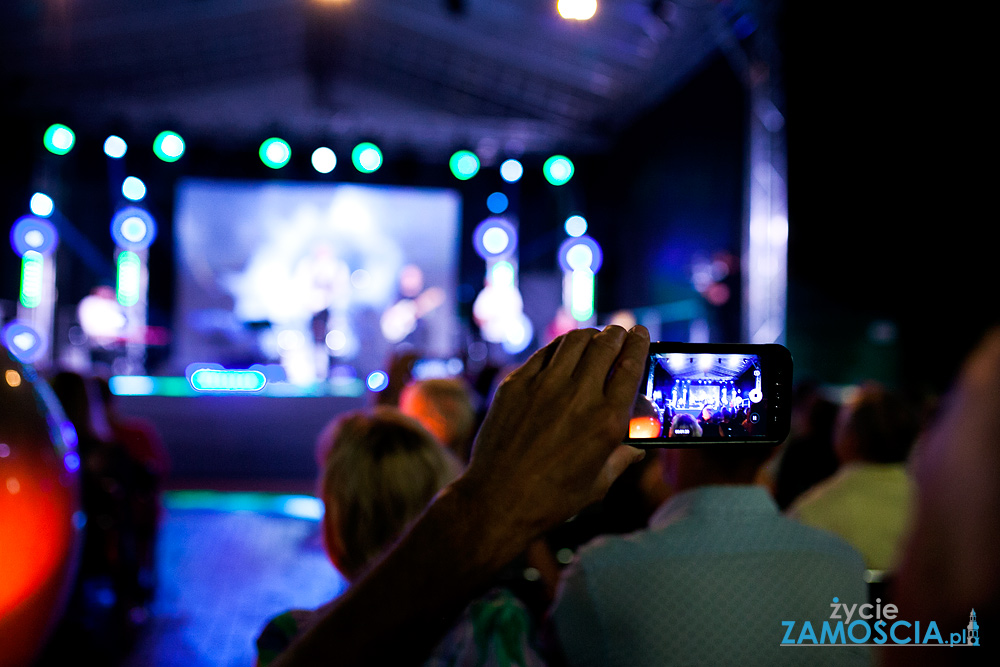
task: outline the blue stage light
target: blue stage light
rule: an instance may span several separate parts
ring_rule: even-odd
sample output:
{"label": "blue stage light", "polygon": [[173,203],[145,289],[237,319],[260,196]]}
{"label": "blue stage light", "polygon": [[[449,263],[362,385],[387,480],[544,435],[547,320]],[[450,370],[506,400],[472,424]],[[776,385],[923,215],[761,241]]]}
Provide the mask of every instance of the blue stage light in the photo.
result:
{"label": "blue stage light", "polygon": [[517,248],[517,233],[512,224],[503,218],[497,217],[490,217],[481,222],[473,232],[473,244],[478,254],[485,259],[509,255]]}
{"label": "blue stage light", "polygon": [[506,181],[511,183],[519,181],[523,174],[523,167],[519,160],[513,159],[507,159],[501,164],[500,171],[501,177]]}
{"label": "blue stage light", "polygon": [[47,195],[37,191],[30,199],[29,204],[29,208],[34,215],[44,218],[50,217],[54,210],[54,201]]}
{"label": "blue stage light", "polygon": [[566,233],[571,237],[579,237],[586,233],[588,226],[588,222],[583,216],[577,215],[572,215],[565,220],[564,227]]}
{"label": "blue stage light", "polygon": [[311,158],[311,163],[317,172],[325,174],[330,173],[336,167],[337,161],[336,155],[333,150],[327,147],[319,147],[313,151]]}
{"label": "blue stage light", "polygon": [[116,244],[120,247],[128,250],[137,251],[147,248],[155,240],[157,231],[155,220],[144,208],[130,206],[120,210],[113,216],[111,224],[111,234]]}
{"label": "blue stage light", "polygon": [[3,344],[18,361],[26,364],[30,364],[37,360],[44,349],[44,340],[40,334],[27,324],[15,321],[6,325],[0,333],[0,338]]}
{"label": "blue stage light", "polygon": [[375,370],[367,376],[366,383],[369,390],[376,393],[383,391],[388,387],[389,379],[388,374],[380,370]]}
{"label": "blue stage light", "polygon": [[561,245],[558,254],[559,262],[564,271],[570,271],[586,269],[596,274],[603,262],[603,254],[599,244],[589,236],[584,236],[566,239]]}
{"label": "blue stage light", "polygon": [[258,370],[203,368],[193,371],[189,381],[191,386],[195,391],[204,392],[257,392],[262,390],[267,383],[265,375]]}
{"label": "blue stage light", "polygon": [[109,380],[109,388],[114,395],[150,395],[154,393],[156,387],[154,378],[147,376],[112,376]]}
{"label": "blue stage light", "polygon": [[508,207],[509,201],[506,195],[500,192],[494,192],[487,197],[487,207],[493,214],[502,214]]}
{"label": "blue stage light", "polygon": [[19,256],[23,256],[27,251],[33,251],[45,255],[54,251],[58,244],[59,238],[55,228],[47,219],[31,216],[23,216],[16,221],[11,230],[10,239],[12,247]]}
{"label": "blue stage light", "polygon": [[120,159],[126,154],[128,146],[124,139],[116,135],[110,135],[105,141],[103,147],[104,153],[109,157],[115,159]]}
{"label": "blue stage light", "polygon": [[143,181],[135,176],[128,176],[123,181],[121,190],[124,197],[132,201],[140,201],[145,197],[147,189]]}

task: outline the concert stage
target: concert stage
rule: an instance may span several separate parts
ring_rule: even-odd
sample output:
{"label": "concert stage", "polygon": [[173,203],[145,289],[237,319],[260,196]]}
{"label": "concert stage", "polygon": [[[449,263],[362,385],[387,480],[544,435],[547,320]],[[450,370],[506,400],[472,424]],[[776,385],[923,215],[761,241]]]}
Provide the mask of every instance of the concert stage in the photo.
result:
{"label": "concert stage", "polygon": [[171,469],[167,483],[169,487],[239,488],[269,490],[311,491],[317,470],[314,455],[314,445],[317,435],[332,418],[344,412],[365,407],[371,396],[290,396],[284,397],[241,395],[147,396],[118,396],[117,401],[121,414],[149,419],[158,429],[171,460]]}

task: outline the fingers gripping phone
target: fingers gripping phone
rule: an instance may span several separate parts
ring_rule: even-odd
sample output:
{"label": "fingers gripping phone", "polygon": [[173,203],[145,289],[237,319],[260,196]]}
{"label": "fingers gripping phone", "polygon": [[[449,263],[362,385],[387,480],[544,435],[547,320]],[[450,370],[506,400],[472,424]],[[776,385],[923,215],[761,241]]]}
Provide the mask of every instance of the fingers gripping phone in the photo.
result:
{"label": "fingers gripping phone", "polygon": [[708,344],[655,342],[651,344],[646,369],[632,413],[626,444],[641,447],[681,448],[726,443],[779,444],[787,437],[790,425],[790,408],[792,373],[792,359],[788,350],[779,344]]}

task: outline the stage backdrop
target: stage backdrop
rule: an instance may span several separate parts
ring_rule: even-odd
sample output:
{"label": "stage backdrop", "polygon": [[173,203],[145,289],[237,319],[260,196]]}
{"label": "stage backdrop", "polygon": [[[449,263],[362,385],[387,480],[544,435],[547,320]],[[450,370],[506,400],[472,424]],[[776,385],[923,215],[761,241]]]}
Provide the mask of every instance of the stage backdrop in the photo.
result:
{"label": "stage backdrop", "polygon": [[261,363],[280,369],[292,385],[307,386],[345,372],[363,378],[374,369],[381,368],[397,343],[411,343],[428,356],[449,356],[455,351],[459,330],[456,302],[460,209],[460,198],[454,190],[273,181],[257,182],[186,179],[178,184],[175,217],[177,260],[177,293],[173,350],[168,372],[181,375],[191,362],[212,362],[235,368]]}

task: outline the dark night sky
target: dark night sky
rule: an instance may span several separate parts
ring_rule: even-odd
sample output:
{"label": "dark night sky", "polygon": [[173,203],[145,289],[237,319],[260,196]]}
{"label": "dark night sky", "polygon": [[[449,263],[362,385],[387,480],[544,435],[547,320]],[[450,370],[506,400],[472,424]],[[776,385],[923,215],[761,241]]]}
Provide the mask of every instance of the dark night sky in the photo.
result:
{"label": "dark night sky", "polygon": [[[983,141],[969,97],[976,94],[968,54],[954,47],[951,19],[945,12],[933,17],[887,10],[836,11],[818,3],[788,3],[784,48],[787,96],[790,231],[789,270],[799,300],[827,303],[832,313],[842,309],[898,323],[904,378],[912,382],[924,375],[938,386],[947,380],[966,353],[1000,311],[988,277],[994,251],[983,235],[985,220],[978,185],[986,176],[970,158],[970,145]],[[835,342],[838,335],[836,316],[814,322],[813,336]]]}

